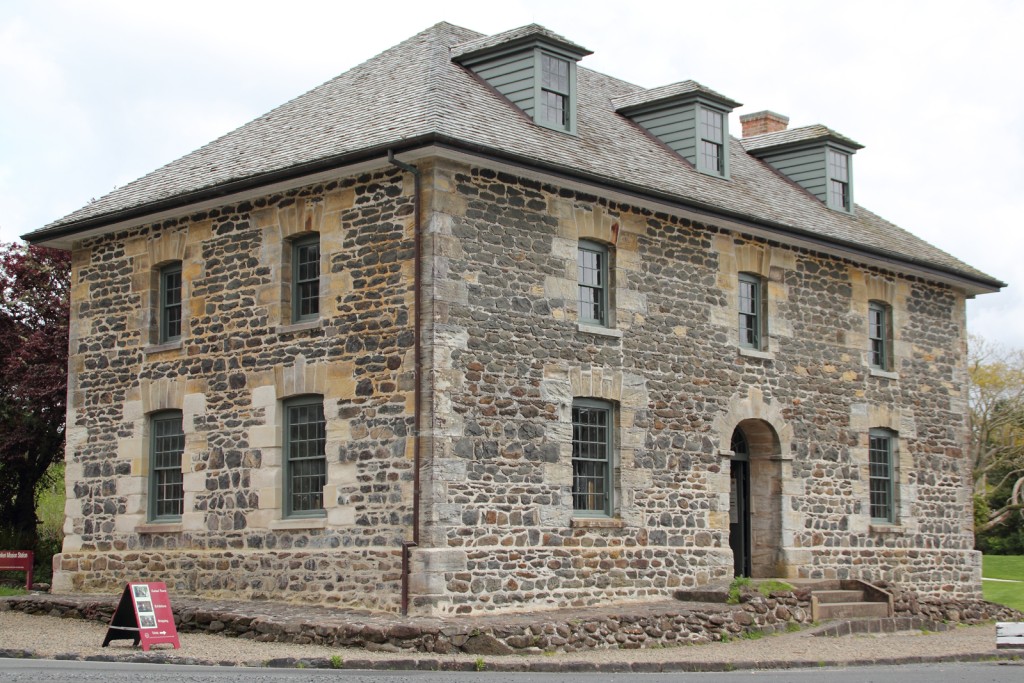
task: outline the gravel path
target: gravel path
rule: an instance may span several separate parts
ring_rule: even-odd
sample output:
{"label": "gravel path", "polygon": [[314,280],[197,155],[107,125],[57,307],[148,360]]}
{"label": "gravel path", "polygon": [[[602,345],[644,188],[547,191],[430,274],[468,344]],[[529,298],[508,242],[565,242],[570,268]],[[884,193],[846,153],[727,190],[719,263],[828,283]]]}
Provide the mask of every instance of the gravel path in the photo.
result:
{"label": "gravel path", "polygon": [[[995,626],[990,624],[960,628],[942,633],[907,633],[834,637],[812,637],[802,632],[765,637],[760,639],[673,648],[634,650],[597,650],[585,653],[483,658],[488,669],[523,668],[538,659],[554,669],[583,662],[600,666],[617,662],[648,663],[653,667],[678,662],[719,665],[729,668],[781,667],[790,664],[842,664],[884,662],[909,658],[944,656],[955,658],[978,659],[995,654]],[[163,646],[151,650],[162,655],[212,662],[259,666],[276,658],[329,659],[338,655],[350,667],[359,664],[369,668],[386,667],[386,662],[392,661],[404,668],[413,668],[416,661],[440,662],[444,668],[459,668],[477,661],[473,655],[392,654],[356,649],[282,643],[265,643],[213,634],[181,633],[181,650],[176,650]],[[25,650],[46,658],[71,655],[81,658],[106,655],[133,655],[139,652],[129,641],[116,641],[106,648],[100,647],[106,631],[104,624],[80,620],[31,615],[13,611],[0,611],[0,650]]]}

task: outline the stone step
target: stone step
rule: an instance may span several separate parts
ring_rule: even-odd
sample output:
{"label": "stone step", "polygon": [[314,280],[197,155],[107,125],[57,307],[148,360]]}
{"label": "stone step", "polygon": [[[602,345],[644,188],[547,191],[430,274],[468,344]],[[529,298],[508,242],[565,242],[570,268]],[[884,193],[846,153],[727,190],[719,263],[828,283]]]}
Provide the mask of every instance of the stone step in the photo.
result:
{"label": "stone step", "polygon": [[813,594],[818,600],[820,604],[833,603],[844,603],[863,602],[865,599],[865,594],[863,590],[814,590]]}
{"label": "stone step", "polygon": [[817,611],[817,620],[864,618],[868,617],[875,618],[881,618],[890,617],[888,604],[880,602],[840,602],[838,603],[819,603]]}

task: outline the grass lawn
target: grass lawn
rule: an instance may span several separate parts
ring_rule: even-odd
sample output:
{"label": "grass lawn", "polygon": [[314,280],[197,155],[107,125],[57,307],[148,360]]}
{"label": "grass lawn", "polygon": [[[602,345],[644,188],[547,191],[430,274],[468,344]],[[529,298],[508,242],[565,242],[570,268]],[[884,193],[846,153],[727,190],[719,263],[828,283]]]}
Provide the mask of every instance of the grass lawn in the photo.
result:
{"label": "grass lawn", "polygon": [[25,588],[20,588],[5,586],[0,586],[0,596],[4,596],[25,595],[26,593]]}
{"label": "grass lawn", "polygon": [[[1008,579],[1024,582],[1024,556],[1012,556],[984,555],[983,560],[983,577],[990,578]],[[1006,583],[990,581],[983,581],[983,595],[986,600],[1003,604],[1024,612],[1024,583]]]}

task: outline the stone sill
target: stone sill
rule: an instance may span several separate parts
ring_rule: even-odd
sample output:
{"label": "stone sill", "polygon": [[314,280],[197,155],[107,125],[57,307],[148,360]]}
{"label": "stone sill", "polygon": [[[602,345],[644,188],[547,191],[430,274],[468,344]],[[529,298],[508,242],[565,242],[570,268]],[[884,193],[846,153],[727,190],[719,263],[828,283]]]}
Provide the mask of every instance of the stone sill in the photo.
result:
{"label": "stone sill", "polygon": [[894,380],[899,380],[899,374],[896,372],[885,371],[877,368],[870,368],[869,373],[871,377],[876,377],[889,379]]}
{"label": "stone sill", "polygon": [[905,534],[906,532],[905,528],[899,524],[874,523],[874,522],[869,525],[869,531],[872,533],[879,533],[899,535]]}
{"label": "stone sill", "polygon": [[623,520],[617,518],[595,517],[591,518],[587,517],[576,517],[571,520],[571,528],[623,528],[626,526]]}
{"label": "stone sill", "polygon": [[146,356],[164,352],[176,350],[180,351],[183,347],[183,343],[181,339],[159,344],[144,346],[143,352]]}
{"label": "stone sill", "polygon": [[765,360],[775,360],[775,355],[773,352],[765,351],[744,347],[738,347],[738,356],[754,358]]}
{"label": "stone sill", "polygon": [[134,531],[139,534],[158,533],[179,533],[185,530],[181,522],[150,522],[136,525]]}
{"label": "stone sill", "polygon": [[623,333],[621,330],[582,323],[578,323],[578,331],[580,332],[592,334],[598,336],[621,339],[623,337]]}
{"label": "stone sill", "polygon": [[278,325],[274,331],[278,334],[285,334],[299,332],[307,330],[316,329],[321,326],[321,321],[318,317],[317,319],[290,324],[282,325]]}
{"label": "stone sill", "polygon": [[325,517],[317,517],[299,518],[279,520],[271,522],[269,526],[270,530],[294,530],[317,529],[323,529],[327,528],[327,518]]}

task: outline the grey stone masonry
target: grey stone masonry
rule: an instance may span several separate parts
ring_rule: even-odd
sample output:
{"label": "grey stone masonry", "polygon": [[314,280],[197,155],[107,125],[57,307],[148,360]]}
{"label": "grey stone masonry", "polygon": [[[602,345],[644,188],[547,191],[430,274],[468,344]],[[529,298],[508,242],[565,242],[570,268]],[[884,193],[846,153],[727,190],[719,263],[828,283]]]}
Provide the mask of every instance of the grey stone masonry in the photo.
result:
{"label": "grey stone masonry", "polygon": [[[658,601],[677,591],[727,583],[734,576],[738,492],[729,471],[744,457],[749,468],[749,571],[755,578],[848,579],[881,582],[918,599],[972,604],[980,599],[980,555],[973,550],[970,474],[965,455],[965,293],[945,284],[752,234],[739,225],[572,185],[439,152],[418,159],[420,197],[410,174],[381,162],[377,168],[82,239],[74,248],[65,546],[56,564],[55,591],[116,591],[128,580],[164,580],[176,591],[216,598],[265,598],[397,612],[405,590],[412,614],[430,616],[583,608],[621,601]],[[306,516],[288,514],[285,408],[291,398],[313,396],[324,405],[326,456],[321,508]],[[152,515],[151,416],[180,410],[184,435],[182,515],[169,521]],[[607,407],[606,508],[585,513],[573,507],[583,493],[574,461],[582,436],[573,426],[573,405],[581,400]],[[292,308],[291,244],[315,234],[320,243],[319,315],[297,322]],[[600,326],[580,320],[578,254],[581,241],[607,250],[607,312]],[[159,343],[159,268],[181,262],[182,339]],[[759,344],[739,343],[739,274],[760,282]],[[891,314],[889,366],[871,367],[868,302],[882,302]],[[870,470],[872,429],[889,435],[885,479]],[[417,224],[421,231],[421,288],[415,289]],[[403,543],[419,542],[404,558]]]}
{"label": "grey stone masonry", "polygon": [[[742,594],[739,604],[663,601],[596,608],[585,611],[562,610],[539,614],[496,615],[445,619],[350,612],[337,609],[263,602],[208,601],[176,597],[172,602],[179,632],[204,632],[265,642],[275,642],[364,648],[369,651],[437,654],[518,655],[609,649],[659,648],[708,643],[796,630],[810,625],[808,594],[799,591],[782,591],[765,596],[754,591]],[[814,635],[843,635],[853,632],[887,632],[912,629],[945,630],[957,623],[971,624],[993,619],[1021,619],[1019,612],[991,603],[977,601],[924,609],[889,619],[831,623],[817,628]],[[105,596],[43,596],[0,597],[0,609],[108,623],[117,605],[117,598]],[[347,668],[362,668],[346,661]]]}
{"label": "grey stone masonry", "polygon": [[[639,207],[482,167],[438,161],[429,187],[432,312],[433,411],[423,549],[417,551],[426,574],[415,606],[438,613],[593,605],[611,600],[652,599],[682,587],[696,587],[733,577],[733,556],[729,541],[731,436],[739,427],[750,444],[753,574],[762,577],[886,580],[936,596],[979,598],[980,558],[973,550],[969,477],[964,460],[964,297],[952,288],[761,238],[703,220]],[[614,406],[613,509],[607,518],[574,514],[571,407],[575,398],[601,399]],[[577,250],[581,239],[608,245],[610,318],[604,328],[580,323],[577,299]],[[867,438],[878,427],[893,434],[891,521],[871,521]],[[740,347],[737,329],[738,273],[753,273],[764,280],[766,329],[761,349]],[[892,369],[869,367],[868,301],[884,301],[892,310]]]}
{"label": "grey stone masonry", "polygon": [[[74,251],[70,397],[67,446],[67,534],[55,577],[56,590],[109,590],[128,580],[166,580],[174,589],[220,596],[277,597],[397,610],[401,577],[400,545],[412,524],[413,327],[410,315],[413,261],[413,200],[409,180],[393,168],[268,196],[85,240]],[[326,422],[326,472],[322,516],[288,518],[283,498],[282,402],[293,396],[322,395]],[[184,510],[178,521],[151,520],[149,415],[168,409],[181,411],[184,435],[183,476]],[[287,257],[292,239],[318,234],[321,253],[318,319],[293,323]],[[182,264],[183,329],[180,341],[157,344],[158,304],[154,271],[173,260]]]}

